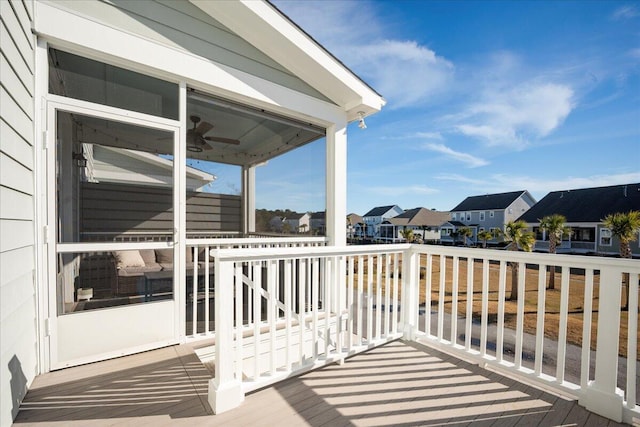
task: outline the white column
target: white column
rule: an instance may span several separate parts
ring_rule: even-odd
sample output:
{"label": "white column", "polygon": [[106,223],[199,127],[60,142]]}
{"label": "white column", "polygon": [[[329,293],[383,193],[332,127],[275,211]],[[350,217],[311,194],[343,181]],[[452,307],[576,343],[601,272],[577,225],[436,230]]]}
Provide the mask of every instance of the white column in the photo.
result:
{"label": "white column", "polygon": [[619,331],[620,315],[620,307],[622,283],[620,271],[612,268],[601,268],[600,273],[599,300],[599,311],[596,353],[595,380],[590,382],[583,396],[580,400],[580,404],[584,406],[589,410],[618,422],[622,422],[623,410],[623,391],[617,388]]}
{"label": "white column", "polygon": [[242,232],[246,235],[255,232],[255,165],[243,166],[242,171],[242,203],[243,227]]}
{"label": "white column", "polygon": [[336,124],[327,128],[326,143],[326,234],[328,238],[328,244],[332,246],[346,246],[346,202],[347,186],[346,182],[347,174],[347,145],[346,122],[341,124]]}
{"label": "white column", "polygon": [[208,401],[216,415],[238,407],[244,399],[241,380],[235,377],[235,363],[243,363],[234,359],[237,353],[235,346],[240,344],[234,342],[233,330],[234,308],[234,287],[229,285],[233,285],[234,274],[233,263],[228,261],[221,262],[218,255],[214,254],[215,264],[215,327],[216,344],[215,359],[215,377],[209,381],[208,394]]}
{"label": "white column", "polygon": [[[419,312],[418,314],[419,278],[419,263],[420,255],[410,249],[406,249],[402,256],[402,291],[400,312],[401,314],[401,329],[403,333],[402,339],[408,341],[412,341],[416,339],[416,333],[418,330]],[[428,307],[425,315],[429,316]]]}

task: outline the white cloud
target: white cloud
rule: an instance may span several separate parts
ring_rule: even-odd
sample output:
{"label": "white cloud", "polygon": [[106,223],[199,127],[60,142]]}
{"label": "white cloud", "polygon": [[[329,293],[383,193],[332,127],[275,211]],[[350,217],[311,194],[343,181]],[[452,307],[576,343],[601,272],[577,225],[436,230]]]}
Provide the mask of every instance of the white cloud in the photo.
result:
{"label": "white cloud", "polygon": [[422,146],[429,150],[441,153],[460,162],[465,163],[468,167],[473,168],[478,167],[485,166],[489,164],[489,162],[483,159],[469,155],[471,154],[456,151],[442,144],[427,143]]}
{"label": "white cloud", "polygon": [[605,175],[595,175],[580,177],[573,176],[551,179],[545,179],[539,176],[534,176],[503,174],[496,174],[479,178],[471,178],[458,174],[440,174],[435,179],[463,183],[479,193],[495,193],[528,189],[535,197],[540,198],[553,191],[566,190],[626,184],[640,182],[640,172]]}
{"label": "white cloud", "polygon": [[505,146],[513,148],[522,148],[527,145],[531,138],[540,138],[548,135],[562,123],[574,108],[574,92],[568,85],[549,83],[524,83],[513,87],[507,90],[489,90],[482,95],[481,99],[468,107],[460,116],[459,121],[455,127],[462,134],[479,139],[490,146]]}
{"label": "white cloud", "polygon": [[429,102],[432,97],[445,91],[452,84],[454,69],[453,64],[430,49],[412,40],[401,40],[389,38],[389,30],[385,27],[384,20],[374,15],[375,7],[368,7],[365,1],[354,2],[350,1],[335,2],[331,1],[281,1],[275,1],[275,5],[361,77],[373,86],[388,101],[386,109],[401,108]]}
{"label": "white cloud", "polygon": [[637,7],[629,5],[625,5],[618,8],[612,13],[612,19],[617,20],[623,20],[630,19],[635,17],[640,16],[640,11]]}

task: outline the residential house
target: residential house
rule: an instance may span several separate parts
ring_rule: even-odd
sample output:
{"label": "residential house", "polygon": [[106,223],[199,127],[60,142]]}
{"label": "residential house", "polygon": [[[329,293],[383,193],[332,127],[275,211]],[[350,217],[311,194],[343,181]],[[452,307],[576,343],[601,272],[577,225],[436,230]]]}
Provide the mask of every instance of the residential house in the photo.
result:
{"label": "residential house", "polygon": [[[17,0],[0,2],[3,34],[0,45],[3,60],[0,141],[0,237],[2,310],[0,362],[0,425],[9,425],[35,376],[46,372],[182,342],[211,328],[206,301],[215,301],[204,282],[211,280],[208,246],[221,248],[202,237],[194,221],[209,220],[237,239],[249,239],[255,231],[255,169],[269,159],[323,138],[326,145],[326,237],[311,241],[313,245],[345,246],[346,234],[346,159],[347,125],[379,111],[386,101],[269,2],[153,1],[122,2]],[[87,209],[95,213],[117,204],[106,198],[89,198],[84,186],[117,185],[89,180],[82,162],[90,155],[129,149],[138,160],[127,164],[128,182],[117,183],[128,191],[111,191],[120,207],[109,214],[117,229],[102,228],[101,221],[80,221]],[[221,163],[238,166],[242,190],[232,204],[209,199],[190,214],[187,210],[188,188],[201,188],[189,183],[193,161]],[[142,158],[163,164],[170,186],[155,192]],[[224,376],[219,376],[211,390],[213,410],[223,411],[226,396],[219,387]],[[87,226],[93,227],[91,240],[86,238]],[[154,297],[153,283],[163,290]],[[236,387],[228,395],[240,393]]]}
{"label": "residential house", "polygon": [[404,241],[401,232],[406,229],[412,230],[414,237],[421,242],[440,242],[440,227],[449,217],[449,212],[436,211],[420,207],[418,208],[410,209],[399,215],[384,221],[380,226],[381,241],[385,242],[394,243]]}
{"label": "residential house", "polygon": [[[566,225],[571,228],[571,233],[563,239],[555,251],[559,253],[614,255],[619,254],[619,243],[611,231],[602,224],[602,220],[609,214],[634,210],[640,211],[640,183],[558,191],[550,192],[519,218],[527,223],[536,234],[535,251],[548,251],[549,245],[549,239],[547,233],[539,228],[540,220],[546,216],[556,214],[563,215],[566,219]],[[640,238],[630,244],[632,253],[634,257],[640,256]]]}
{"label": "residential house", "polygon": [[354,213],[350,213],[347,217],[347,238],[350,239],[354,238],[355,236],[359,234],[361,224],[362,224],[363,220],[361,216]]}
{"label": "residential house", "polygon": [[398,205],[389,205],[387,206],[383,206],[375,207],[366,213],[363,217],[363,224],[361,228],[361,237],[368,239],[376,239],[380,237],[380,226],[385,220],[399,215],[404,212]]}
{"label": "residential house", "polygon": [[[467,197],[450,211],[450,220],[442,225],[442,242],[453,244],[459,242],[465,244],[476,244],[478,240],[477,236],[479,232],[487,230],[493,232],[495,237],[487,243],[492,244],[502,241],[499,232],[503,231],[505,224],[518,218],[535,204],[535,200],[527,190]],[[463,227],[471,228],[473,234],[463,242],[457,237],[457,231]]]}
{"label": "residential house", "polygon": [[324,210],[319,212],[314,212],[310,214],[310,230],[313,235],[325,235],[326,231],[326,223],[325,214]]}
{"label": "residential house", "polygon": [[288,225],[283,227],[286,228],[289,233],[305,233],[309,232],[310,228],[310,214],[305,212],[301,214],[299,213],[294,213],[290,215],[283,219],[283,223]]}

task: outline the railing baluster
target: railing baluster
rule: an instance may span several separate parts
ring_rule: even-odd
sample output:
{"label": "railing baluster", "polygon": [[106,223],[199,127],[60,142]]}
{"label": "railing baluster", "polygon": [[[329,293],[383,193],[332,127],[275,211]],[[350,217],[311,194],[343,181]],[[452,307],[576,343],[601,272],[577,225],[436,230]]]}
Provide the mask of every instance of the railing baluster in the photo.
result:
{"label": "railing baluster", "polygon": [[[242,381],[243,375],[243,297],[243,278],[242,263],[235,263],[235,279],[234,283],[235,291],[235,313],[236,323],[235,328],[236,336],[235,340],[236,348],[236,380]],[[204,254],[209,254],[208,249]]]}
{"label": "railing baluster", "polygon": [[260,377],[260,330],[262,321],[261,304],[262,274],[262,262],[258,261],[253,263],[253,278],[254,290],[253,294],[254,322],[254,333],[253,340],[254,344],[253,348],[254,368],[254,372],[253,379],[256,380]]}
{"label": "railing baluster", "polygon": [[594,269],[585,269],[584,299],[583,322],[582,354],[581,361],[581,375],[580,384],[581,388],[586,389],[590,378],[591,342],[592,313],[593,307]]}
{"label": "railing baluster", "polygon": [[373,257],[369,254],[367,261],[367,274],[368,278],[367,283],[367,320],[366,318],[367,326],[367,343],[369,346],[372,342],[373,332],[373,301],[372,282],[374,279]]}
{"label": "railing baluster", "polygon": [[306,284],[306,269],[308,262],[307,258],[299,259],[298,278],[299,300],[299,315],[300,319],[299,324],[299,366],[304,365],[304,358],[305,354],[304,349],[304,339],[306,324],[306,298],[305,294]]}
{"label": "railing baluster", "polygon": [[444,317],[444,304],[446,285],[446,263],[447,257],[443,255],[440,255],[440,264],[439,285],[438,308],[438,312],[437,335],[438,341],[443,341]]}
{"label": "railing baluster", "polygon": [[192,326],[192,333],[194,336],[197,334],[198,314],[197,306],[198,300],[198,265],[195,261],[193,266],[192,291],[192,309],[193,313],[192,318],[193,321]]}
{"label": "railing baluster", "polygon": [[286,334],[285,343],[286,347],[285,352],[285,368],[287,372],[290,372],[292,368],[292,358],[291,353],[293,344],[292,335],[292,314],[293,308],[292,301],[292,266],[293,262],[291,258],[287,258],[284,262],[284,299],[285,311],[284,311]]}
{"label": "railing baluster", "polygon": [[384,326],[383,333],[384,337],[388,337],[390,333],[390,304],[391,298],[390,294],[391,280],[391,271],[390,273],[391,265],[391,255],[386,253],[385,258],[385,278],[384,295],[385,299],[384,308],[384,316],[383,320]]}
{"label": "railing baluster", "polygon": [[310,308],[312,316],[312,332],[313,354],[313,358],[316,359],[319,353],[319,339],[318,335],[319,329],[318,324],[319,288],[320,264],[318,258],[313,258],[311,268],[311,306]]}
{"label": "railing baluster", "polygon": [[459,257],[454,255],[452,262],[453,273],[452,278],[452,291],[451,314],[451,324],[450,339],[451,345],[457,345],[457,334],[458,312],[458,291],[459,269]]}
{"label": "railing baluster", "polygon": [[363,304],[364,294],[364,260],[362,256],[358,256],[358,280],[357,287],[358,285],[357,296],[357,304],[356,308],[357,312],[357,321],[356,323],[357,329],[356,333],[357,337],[357,345],[362,345],[363,331],[363,312],[364,308]]}
{"label": "railing baluster", "polygon": [[489,259],[485,258],[484,257],[482,267],[483,271],[482,278],[481,320],[480,349],[480,353],[481,357],[486,357],[487,339],[488,315],[488,302],[489,280],[489,276],[490,268]]}
{"label": "railing baluster", "polygon": [[502,362],[504,353],[504,326],[506,287],[506,261],[500,261],[499,269],[498,298],[497,326],[496,349],[496,359],[498,362]]}
{"label": "railing baluster", "polygon": [[[210,273],[209,256],[207,256],[209,247],[205,247],[204,256],[204,294],[205,326],[204,330],[205,334],[210,333]],[[194,258],[194,264],[198,264],[198,256],[199,248],[197,247],[193,247],[194,253],[193,260]]]}
{"label": "railing baluster", "polygon": [[347,352],[352,351],[354,342],[353,338],[354,330],[354,317],[355,313],[354,306],[354,256],[349,256],[347,260],[347,272],[348,276],[347,289]]}
{"label": "railing baluster", "polygon": [[272,260],[266,264],[267,272],[267,289],[268,293],[267,306],[267,316],[269,328],[269,342],[270,346],[269,355],[269,367],[270,375],[275,375],[276,371],[277,362],[276,358],[277,354],[276,346],[277,342],[276,330],[277,312],[276,298],[277,294],[276,288],[277,274],[278,274],[277,267],[278,261]]}
{"label": "railing baluster", "polygon": [[[544,334],[546,294],[546,275],[547,265],[541,263],[538,268],[538,289],[537,312],[536,339],[534,369],[535,375],[539,377],[542,373],[542,366],[544,355]],[[585,305],[587,296],[585,290]],[[590,327],[590,314],[589,312],[589,329]],[[587,325],[587,321],[585,316],[585,325]],[[591,304],[591,300],[589,300],[589,305]]]}
{"label": "railing baluster", "polygon": [[[429,336],[431,336],[431,314],[432,292],[432,287],[433,283],[432,279],[433,269],[433,257],[430,253],[426,255],[425,284],[425,297],[424,332]],[[419,270],[420,272],[420,261],[422,257],[419,253],[417,256],[418,258]],[[419,274],[418,279],[419,281]]]}
{"label": "railing baluster", "polygon": [[374,339],[377,340],[380,338],[382,326],[381,327],[382,303],[382,281],[383,255],[378,255],[376,265],[376,280],[375,284],[376,288],[376,297],[375,324],[375,328]]}
{"label": "railing baluster", "polygon": [[524,303],[526,296],[525,292],[526,278],[526,264],[520,261],[519,265],[517,282],[518,290],[517,310],[516,321],[516,342],[514,359],[515,368],[520,369],[522,362],[523,335],[524,325]]}
{"label": "railing baluster", "polygon": [[568,267],[562,266],[561,283],[560,315],[558,341],[558,346],[556,372],[556,381],[561,384],[564,380],[566,348],[568,307],[569,297],[569,286],[570,272]]}
{"label": "railing baluster", "polygon": [[398,298],[398,280],[399,272],[398,253],[394,253],[393,260],[393,309],[391,313],[392,319],[392,333],[395,334],[397,333],[398,319],[398,313],[400,305]]}
{"label": "railing baluster", "polygon": [[474,295],[473,291],[474,285],[473,283],[474,279],[474,275],[475,259],[472,257],[467,257],[467,298],[465,318],[465,351],[471,351],[472,325],[473,307]]}

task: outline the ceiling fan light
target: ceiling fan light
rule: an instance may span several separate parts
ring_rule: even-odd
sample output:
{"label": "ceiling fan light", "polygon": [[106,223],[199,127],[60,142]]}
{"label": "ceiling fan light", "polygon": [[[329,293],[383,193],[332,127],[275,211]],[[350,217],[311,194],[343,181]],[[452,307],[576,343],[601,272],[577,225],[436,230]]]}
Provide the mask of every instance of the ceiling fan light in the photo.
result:
{"label": "ceiling fan light", "polygon": [[199,146],[195,145],[188,145],[187,147],[187,151],[194,152],[202,152],[203,150],[203,148]]}

